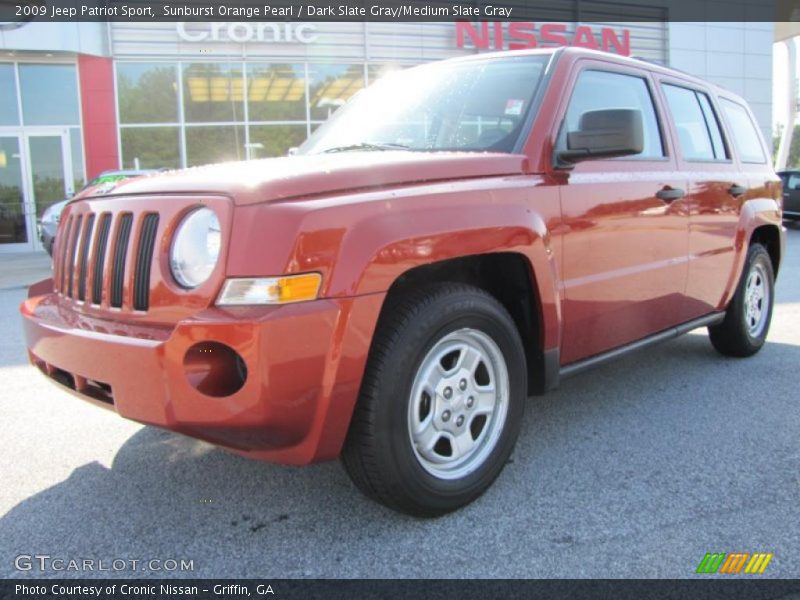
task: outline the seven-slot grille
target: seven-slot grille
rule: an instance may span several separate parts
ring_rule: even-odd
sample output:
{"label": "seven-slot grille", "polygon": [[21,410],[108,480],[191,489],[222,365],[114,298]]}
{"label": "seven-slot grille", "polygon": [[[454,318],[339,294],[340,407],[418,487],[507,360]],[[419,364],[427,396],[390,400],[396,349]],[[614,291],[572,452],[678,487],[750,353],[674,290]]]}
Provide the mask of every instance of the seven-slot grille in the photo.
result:
{"label": "seven-slot grille", "polygon": [[[95,305],[146,311],[149,307],[150,274],[157,234],[159,219],[158,213],[148,212],[137,214],[123,211],[118,213],[106,212],[94,213],[90,212],[71,214],[60,232],[64,239],[59,239],[55,259],[54,279],[57,291],[63,296]],[[132,276],[132,292],[129,300],[125,298],[125,283]]]}

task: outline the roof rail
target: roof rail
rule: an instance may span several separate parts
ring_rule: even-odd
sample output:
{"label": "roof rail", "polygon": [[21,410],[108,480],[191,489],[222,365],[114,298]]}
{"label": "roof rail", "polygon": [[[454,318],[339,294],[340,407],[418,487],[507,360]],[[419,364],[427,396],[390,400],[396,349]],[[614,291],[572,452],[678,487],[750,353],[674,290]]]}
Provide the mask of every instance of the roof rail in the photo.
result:
{"label": "roof rail", "polygon": [[679,69],[669,65],[658,62],[652,59],[645,58],[640,56],[631,56],[630,58],[641,61],[646,63],[655,65],[663,68],[667,68],[673,71],[687,75],[688,76],[695,77],[697,76],[684,70]]}

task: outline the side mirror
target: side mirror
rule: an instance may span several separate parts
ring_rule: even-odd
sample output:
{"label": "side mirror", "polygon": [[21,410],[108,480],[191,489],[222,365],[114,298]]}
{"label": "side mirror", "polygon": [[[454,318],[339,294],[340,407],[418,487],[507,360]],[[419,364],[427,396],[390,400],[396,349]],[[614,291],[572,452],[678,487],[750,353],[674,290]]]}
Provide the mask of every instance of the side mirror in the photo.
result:
{"label": "side mirror", "polygon": [[567,149],[558,152],[557,157],[563,167],[582,160],[606,158],[634,155],[641,153],[644,147],[643,122],[640,111],[631,109],[608,109],[584,112],[581,116],[578,130],[567,132]]}

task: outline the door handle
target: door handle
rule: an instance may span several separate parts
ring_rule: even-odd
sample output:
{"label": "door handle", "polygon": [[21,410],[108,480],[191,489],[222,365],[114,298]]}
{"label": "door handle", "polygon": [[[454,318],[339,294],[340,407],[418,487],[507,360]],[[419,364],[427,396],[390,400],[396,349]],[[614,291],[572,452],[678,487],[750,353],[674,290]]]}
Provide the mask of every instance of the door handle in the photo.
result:
{"label": "door handle", "polygon": [[657,198],[667,203],[671,203],[673,201],[681,198],[685,196],[684,190],[677,188],[664,187],[655,194]]}
{"label": "door handle", "polygon": [[734,197],[738,197],[744,194],[748,191],[749,188],[735,184],[728,188],[728,193]]}

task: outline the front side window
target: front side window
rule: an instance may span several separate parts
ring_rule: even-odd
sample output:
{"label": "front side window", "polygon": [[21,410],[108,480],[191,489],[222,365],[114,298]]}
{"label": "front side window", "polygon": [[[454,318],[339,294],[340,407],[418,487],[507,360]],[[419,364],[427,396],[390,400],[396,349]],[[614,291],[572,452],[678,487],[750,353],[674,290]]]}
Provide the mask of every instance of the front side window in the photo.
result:
{"label": "front side window", "polygon": [[646,82],[643,78],[624,74],[593,70],[585,70],[579,76],[573,91],[559,138],[558,149],[566,151],[566,142],[567,132],[579,130],[581,117],[587,112],[614,109],[632,109],[641,113],[644,138],[643,152],[629,158],[660,158],[664,156],[663,146],[653,101]]}
{"label": "front side window", "polygon": [[670,113],[678,135],[678,140],[682,156],[687,160],[726,160],[727,158],[718,123],[706,95],[686,88],[665,84],[663,87]]}
{"label": "front side window", "polygon": [[747,111],[742,105],[724,98],[720,98],[720,104],[730,128],[737,151],[742,162],[764,164],[766,160],[757,130]]}
{"label": "front side window", "polygon": [[305,154],[353,149],[402,149],[422,151],[450,150],[511,152],[520,136],[530,107],[550,56],[521,56],[428,65],[388,75],[360,93],[310,138],[298,151]]}

